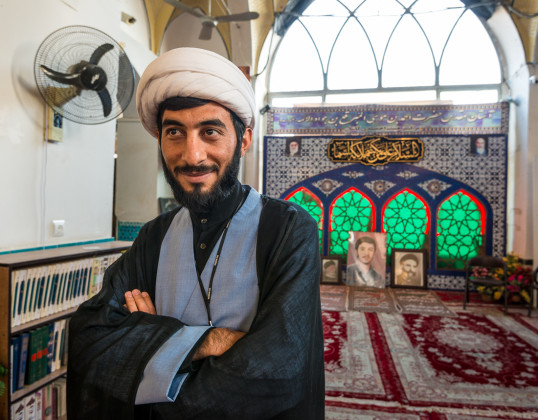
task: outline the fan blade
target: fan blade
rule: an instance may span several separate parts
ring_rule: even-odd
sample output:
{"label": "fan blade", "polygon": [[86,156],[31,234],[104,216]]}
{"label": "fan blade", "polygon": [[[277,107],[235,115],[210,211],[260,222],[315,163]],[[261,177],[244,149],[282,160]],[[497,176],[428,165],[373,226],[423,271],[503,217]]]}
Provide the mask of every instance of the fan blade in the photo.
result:
{"label": "fan blade", "polygon": [[80,74],[78,73],[61,73],[51,69],[43,65],[40,66],[40,67],[44,74],[51,79],[57,82],[64,84],[73,85],[77,85]]}
{"label": "fan blade", "polygon": [[46,89],[46,95],[48,99],[48,103],[58,107],[62,107],[66,103],[75,97],[80,94],[80,90],[73,86],[65,88],[56,87],[52,86],[48,86]]}
{"label": "fan blade", "polygon": [[96,49],[92,54],[92,55],[89,61],[90,64],[97,64],[103,55],[107,52],[114,48],[112,44],[106,43],[96,48]]}
{"label": "fan blade", "polygon": [[256,12],[245,12],[243,13],[226,15],[220,16],[215,16],[211,18],[219,22],[228,22],[247,21],[257,19],[260,15]]}
{"label": "fan blade", "polygon": [[212,31],[215,26],[213,22],[203,22],[201,31],[199,35],[199,39],[202,40],[210,40],[212,36]]}
{"label": "fan blade", "polygon": [[191,8],[176,0],[163,0],[167,3],[175,7],[193,15],[199,18],[204,18],[208,15],[206,15],[202,12],[196,9]]}
{"label": "fan blade", "polygon": [[101,100],[101,101],[103,108],[103,112],[105,117],[109,115],[112,109],[112,103],[110,95],[107,89],[104,89],[97,92]]}

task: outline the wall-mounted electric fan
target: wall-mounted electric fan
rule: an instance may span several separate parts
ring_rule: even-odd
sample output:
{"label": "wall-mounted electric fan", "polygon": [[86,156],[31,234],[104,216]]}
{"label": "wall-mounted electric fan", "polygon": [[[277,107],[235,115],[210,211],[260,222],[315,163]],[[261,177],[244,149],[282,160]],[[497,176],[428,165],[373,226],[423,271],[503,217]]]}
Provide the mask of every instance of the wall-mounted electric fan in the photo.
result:
{"label": "wall-mounted electric fan", "polygon": [[128,58],[121,46],[113,39],[105,33],[93,28],[84,26],[68,26],[55,31],[43,41],[37,51],[34,63],[34,76],[40,93],[48,105],[68,120],[84,124],[100,124],[114,119],[125,110],[131,100],[134,90],[134,71]]}

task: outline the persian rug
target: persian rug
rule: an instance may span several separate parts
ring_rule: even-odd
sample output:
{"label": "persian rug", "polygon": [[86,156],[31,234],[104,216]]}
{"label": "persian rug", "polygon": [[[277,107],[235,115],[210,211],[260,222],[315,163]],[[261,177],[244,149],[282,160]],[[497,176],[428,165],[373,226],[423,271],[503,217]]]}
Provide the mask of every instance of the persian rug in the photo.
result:
{"label": "persian rug", "polygon": [[456,316],[441,300],[434,291],[430,290],[409,289],[401,288],[388,289],[395,301],[396,310],[401,313],[411,313],[425,315],[448,316]]}
{"label": "persian rug", "polygon": [[538,331],[533,320],[519,316],[486,316],[469,312],[458,313],[456,317],[427,316],[415,314],[368,313],[351,311],[347,312],[323,312],[325,344],[326,396],[326,418],[335,420],[358,419],[538,419]]}
{"label": "persian rug", "polygon": [[353,311],[368,312],[391,313],[395,312],[396,310],[393,299],[386,289],[380,288],[354,287],[349,287],[349,310]]}
{"label": "persian rug", "polygon": [[342,285],[324,285],[324,284],[320,286],[321,307],[323,311],[347,311],[347,306],[349,287]]}

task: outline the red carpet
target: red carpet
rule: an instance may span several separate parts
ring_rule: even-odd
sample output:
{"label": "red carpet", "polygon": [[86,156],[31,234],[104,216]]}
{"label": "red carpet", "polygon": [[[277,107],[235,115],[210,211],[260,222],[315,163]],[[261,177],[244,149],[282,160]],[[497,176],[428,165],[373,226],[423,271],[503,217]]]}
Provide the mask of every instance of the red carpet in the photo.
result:
{"label": "red carpet", "polygon": [[413,314],[397,314],[324,311],[326,378],[326,419],[520,419],[538,419],[538,330],[535,320],[518,316],[487,316],[469,311],[457,313],[457,317],[424,316]]}

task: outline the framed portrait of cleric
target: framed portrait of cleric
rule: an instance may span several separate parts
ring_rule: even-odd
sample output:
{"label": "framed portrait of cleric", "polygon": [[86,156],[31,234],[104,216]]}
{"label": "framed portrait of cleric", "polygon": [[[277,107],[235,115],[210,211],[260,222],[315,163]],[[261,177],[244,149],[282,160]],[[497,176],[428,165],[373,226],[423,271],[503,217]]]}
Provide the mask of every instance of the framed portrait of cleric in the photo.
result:
{"label": "framed portrait of cleric", "polygon": [[488,136],[482,135],[474,135],[470,137],[470,151],[471,155],[478,156],[488,156]]}
{"label": "framed portrait of cleric", "polygon": [[391,287],[414,288],[419,288],[423,289],[427,288],[427,254],[426,250],[397,249],[393,249],[391,257]]}
{"label": "framed portrait of cleric", "polygon": [[372,232],[349,232],[348,247],[345,284],[351,286],[385,288],[386,266],[386,233]]}
{"label": "framed portrait of cleric", "polygon": [[290,157],[301,157],[302,142],[300,138],[293,137],[291,138],[286,139],[285,150],[285,156]]}
{"label": "framed portrait of cleric", "polygon": [[325,256],[321,258],[322,267],[320,283],[325,284],[340,284],[342,281],[342,261],[340,257],[332,256]]}

